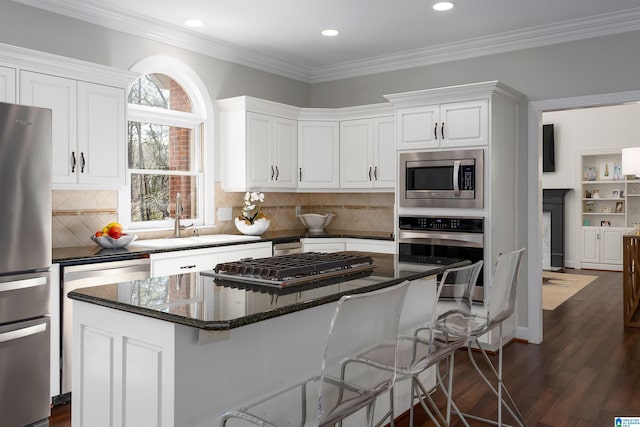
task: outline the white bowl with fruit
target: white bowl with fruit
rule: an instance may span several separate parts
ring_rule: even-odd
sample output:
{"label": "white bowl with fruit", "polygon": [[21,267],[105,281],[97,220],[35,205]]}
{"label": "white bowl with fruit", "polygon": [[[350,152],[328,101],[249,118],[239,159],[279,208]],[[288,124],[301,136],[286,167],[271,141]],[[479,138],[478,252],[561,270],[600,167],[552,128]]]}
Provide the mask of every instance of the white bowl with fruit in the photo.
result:
{"label": "white bowl with fruit", "polygon": [[123,232],[122,225],[116,222],[112,222],[106,226],[101,230],[98,231],[90,238],[96,243],[103,248],[111,249],[124,248],[138,237],[135,235],[127,234]]}

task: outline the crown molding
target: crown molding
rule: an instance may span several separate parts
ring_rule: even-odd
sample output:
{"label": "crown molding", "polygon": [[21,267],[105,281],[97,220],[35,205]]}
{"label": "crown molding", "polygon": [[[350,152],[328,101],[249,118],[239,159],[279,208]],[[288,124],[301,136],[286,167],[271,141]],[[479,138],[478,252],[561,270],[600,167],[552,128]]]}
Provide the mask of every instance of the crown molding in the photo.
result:
{"label": "crown molding", "polygon": [[138,14],[126,13],[119,9],[111,8],[103,4],[98,4],[88,1],[66,0],[11,0],[18,3],[77,19],[117,31],[178,47],[208,56],[278,75],[309,83],[311,74],[311,70],[287,60],[247,49],[209,37]]}
{"label": "crown molding", "polygon": [[452,43],[444,44],[422,49],[418,49],[351,62],[313,69],[310,83],[317,83],[418,67],[526,49],[640,30],[640,8],[566,22],[558,24],[547,25]]}
{"label": "crown molding", "polygon": [[121,10],[86,0],[11,0],[18,3],[85,21],[111,29],[171,45],[248,67],[312,84],[423,66],[573,41],[640,30],[640,8],[536,27],[439,45],[431,47],[406,51],[322,67],[311,68],[302,66],[291,61],[243,48],[137,14],[126,14]]}

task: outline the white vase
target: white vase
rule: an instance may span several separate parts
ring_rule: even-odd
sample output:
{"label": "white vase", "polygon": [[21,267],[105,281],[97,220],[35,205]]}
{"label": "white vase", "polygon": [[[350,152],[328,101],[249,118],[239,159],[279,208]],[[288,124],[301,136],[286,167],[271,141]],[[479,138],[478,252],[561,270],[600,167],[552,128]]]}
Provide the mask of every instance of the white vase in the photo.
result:
{"label": "white vase", "polygon": [[235,217],[235,223],[236,227],[242,234],[249,235],[258,236],[262,234],[269,228],[270,224],[270,220],[266,218],[260,218],[255,220],[253,224],[248,223],[248,222],[241,218]]}

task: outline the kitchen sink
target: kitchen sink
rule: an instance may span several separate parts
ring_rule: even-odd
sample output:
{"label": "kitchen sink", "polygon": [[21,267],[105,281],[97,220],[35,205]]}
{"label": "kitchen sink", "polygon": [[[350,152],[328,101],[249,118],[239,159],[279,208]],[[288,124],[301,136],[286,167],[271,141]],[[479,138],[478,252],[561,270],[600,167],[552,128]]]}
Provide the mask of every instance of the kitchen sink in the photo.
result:
{"label": "kitchen sink", "polygon": [[194,236],[174,238],[165,238],[141,240],[137,240],[131,243],[129,246],[141,246],[153,248],[168,248],[183,247],[214,244],[240,242],[261,240],[259,236],[236,235],[222,234],[215,234],[213,235]]}

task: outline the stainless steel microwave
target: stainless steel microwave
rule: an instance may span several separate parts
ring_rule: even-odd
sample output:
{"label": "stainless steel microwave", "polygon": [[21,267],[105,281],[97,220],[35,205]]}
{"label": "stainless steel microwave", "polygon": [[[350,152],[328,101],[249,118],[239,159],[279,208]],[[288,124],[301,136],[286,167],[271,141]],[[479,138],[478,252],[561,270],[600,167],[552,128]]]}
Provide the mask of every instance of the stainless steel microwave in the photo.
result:
{"label": "stainless steel microwave", "polygon": [[483,166],[484,152],[481,148],[471,150],[460,150],[400,153],[400,163],[399,168],[400,178],[399,189],[400,193],[399,204],[403,207],[431,207],[454,208],[483,208],[483,181],[484,171]]}

